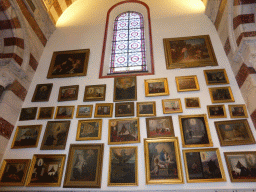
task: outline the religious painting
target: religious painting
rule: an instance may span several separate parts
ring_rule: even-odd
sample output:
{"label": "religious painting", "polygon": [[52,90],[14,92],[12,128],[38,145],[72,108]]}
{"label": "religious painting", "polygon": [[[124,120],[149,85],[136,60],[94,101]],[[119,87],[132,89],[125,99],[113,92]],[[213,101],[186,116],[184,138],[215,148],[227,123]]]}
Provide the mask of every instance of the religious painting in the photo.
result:
{"label": "religious painting", "polygon": [[115,106],[115,117],[119,117],[134,116],[134,102],[123,102],[121,103],[116,103]]}
{"label": "religious painting", "polygon": [[55,119],[72,119],[73,117],[74,110],[75,106],[57,106],[56,112],[55,115]]}
{"label": "religious painting", "polygon": [[54,52],[52,58],[49,69],[48,73],[47,78],[60,78],[69,77],[82,76],[86,76],[87,72],[88,63],[90,50],[88,49],[82,49],[80,50],[62,51]]}
{"label": "religious painting", "polygon": [[209,118],[225,118],[227,117],[226,112],[225,105],[207,105],[208,117]]}
{"label": "religious painting", "polygon": [[211,70],[204,70],[204,73],[207,86],[208,85],[214,85],[229,84],[229,80],[225,69],[213,69]]}
{"label": "religious painting", "polygon": [[174,131],[173,123],[172,118],[171,116],[166,116],[164,117],[158,117],[150,118],[146,118],[147,136],[148,138],[163,137],[173,137],[175,136]]}
{"label": "religious painting", "polygon": [[72,86],[66,86],[60,87],[59,92],[58,101],[70,101],[77,100],[78,97],[79,85],[74,85]]}
{"label": "religious painting", "polygon": [[179,92],[196,91],[200,90],[198,82],[197,76],[193,75],[195,76],[181,76],[175,77],[177,87],[177,91]]}
{"label": "religious painting", "polygon": [[220,103],[233,102],[235,101],[230,87],[229,86],[227,87],[217,87],[209,88],[209,92],[211,99],[212,103]]}
{"label": "religious painting", "polygon": [[95,111],[94,117],[105,118],[112,117],[113,111],[113,103],[97,103],[96,102]]}
{"label": "religious painting", "polygon": [[93,105],[78,105],[77,107],[76,118],[91,118],[92,116]]}
{"label": "religious painting", "polygon": [[177,38],[167,38],[163,39],[164,49],[165,49],[166,67],[168,69],[184,68],[201,67],[212,66],[216,66],[218,65],[211,42],[210,37],[209,35],[202,35],[200,36],[181,37]]}
{"label": "religious painting", "polygon": [[42,127],[42,125],[26,125],[24,126],[18,126],[16,130],[14,138],[13,137],[12,149],[25,148],[36,148],[38,144]]}
{"label": "religious painting", "polygon": [[93,85],[87,86],[85,87],[84,100],[82,101],[105,101],[106,89],[106,84],[101,84],[103,85]]}
{"label": "religious painting", "polygon": [[230,114],[231,119],[232,118],[247,118],[248,116],[246,106],[243,104],[239,104],[241,105],[228,105]]}
{"label": "religious painting", "polygon": [[30,159],[4,159],[0,171],[0,186],[24,186],[25,184],[26,178],[30,163]]}
{"label": "religious painting", "polygon": [[27,108],[22,108],[20,114],[19,121],[34,120],[36,118],[37,108],[38,107],[31,107]]}
{"label": "religious painting", "polygon": [[56,155],[58,154],[51,155],[39,154],[35,154],[33,157],[29,172],[27,181],[26,182],[26,186],[35,187],[60,187],[61,185],[62,175],[65,161],[66,155]]}
{"label": "religious painting", "polygon": [[242,119],[240,120],[234,120],[222,121],[218,121],[214,122],[218,135],[220,143],[221,146],[225,146],[242,145],[255,144],[255,140],[252,133],[248,122],[247,119]]}
{"label": "religious painting", "polygon": [[169,138],[164,138],[144,139],[145,162],[146,176],[146,184],[183,184],[184,182],[181,161],[179,145],[177,137],[171,137]]}
{"label": "religious painting", "polygon": [[131,147],[110,147],[109,158],[109,167],[108,182],[108,186],[137,186],[138,184],[138,162],[137,147],[129,146]]}
{"label": "religious painting", "polygon": [[136,101],[137,99],[137,85],[136,76],[128,76],[126,77],[115,77],[114,80],[114,99],[112,99],[116,102],[117,101]]}
{"label": "religious painting", "polygon": [[179,115],[179,121],[181,133],[182,141],[182,146],[185,147],[209,147],[213,146],[207,119],[206,114],[200,114],[198,115]]}
{"label": "religious painting", "polygon": [[50,83],[48,84],[37,84],[37,85],[34,92],[32,99],[31,103],[32,102],[44,102],[49,101],[49,98],[52,90],[53,84],[54,83]]}
{"label": "religious painting", "polygon": [[231,182],[256,182],[256,151],[245,151],[241,152],[224,152],[224,154],[226,161],[228,169]]}
{"label": "religious painting", "polygon": [[40,107],[39,110],[37,119],[52,119],[53,117],[55,107]]}
{"label": "religious painting", "polygon": [[183,155],[185,166],[187,182],[189,183],[210,182],[224,182],[226,181],[225,174],[221,160],[221,155],[220,157],[219,149],[215,148],[208,148],[206,149],[199,149],[187,150],[183,150]]}
{"label": "religious painting", "polygon": [[94,119],[92,120],[79,120],[78,122],[78,126],[76,139],[77,141],[88,140],[99,140],[101,139],[102,125],[102,119]]}
{"label": "religious painting", "polygon": [[169,91],[167,78],[159,78],[157,79],[146,79],[144,80],[145,90],[145,96],[158,96],[169,95]]}
{"label": "religious painting", "polygon": [[126,118],[122,119],[110,119],[109,122],[109,131],[108,144],[123,144],[136,143],[140,143],[140,129],[139,118]]}
{"label": "religious painting", "polygon": [[183,112],[182,108],[181,101],[180,99],[163,99],[162,102],[163,113],[166,114],[177,113],[181,113]]}
{"label": "religious painting", "polygon": [[154,101],[150,102],[137,102],[137,116],[140,117],[156,116],[156,102]]}
{"label": "religious painting", "polygon": [[63,187],[66,188],[101,188],[102,168],[103,160],[104,144],[100,143],[98,144],[72,144],[70,145],[69,154],[66,171],[64,183]]}
{"label": "religious painting", "polygon": [[70,121],[48,121],[42,142],[41,146],[41,150],[64,150],[65,148],[69,130],[70,125]]}
{"label": "religious painting", "polygon": [[185,98],[184,101],[185,99],[185,104],[186,108],[201,108],[200,103],[199,97],[192,97],[190,98]]}

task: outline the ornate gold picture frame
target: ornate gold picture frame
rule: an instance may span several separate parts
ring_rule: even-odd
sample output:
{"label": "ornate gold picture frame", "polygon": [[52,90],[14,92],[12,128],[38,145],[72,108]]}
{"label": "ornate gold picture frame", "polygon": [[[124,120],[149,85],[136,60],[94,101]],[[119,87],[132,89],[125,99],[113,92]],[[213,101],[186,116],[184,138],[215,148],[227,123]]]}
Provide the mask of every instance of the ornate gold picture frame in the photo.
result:
{"label": "ornate gold picture frame", "polygon": [[195,75],[191,76],[181,76],[175,77],[177,87],[177,91],[180,92],[195,91],[199,91],[200,89],[198,82],[197,76]]}
{"label": "ornate gold picture frame", "polygon": [[211,70],[204,70],[204,73],[207,86],[208,85],[214,85],[229,84],[229,80],[225,69],[213,69]]}
{"label": "ornate gold picture frame", "polygon": [[108,118],[112,117],[113,113],[113,103],[96,103],[95,108],[95,110],[94,117],[101,118]]}
{"label": "ornate gold picture frame", "polygon": [[235,101],[233,95],[231,88],[232,87],[226,86],[228,87],[217,87],[209,88],[209,92],[211,99],[212,103],[220,103],[233,102]]}
{"label": "ornate gold picture frame", "polygon": [[156,102],[154,101],[150,102],[138,102],[136,103],[137,107],[136,106],[137,110],[137,117],[143,117],[156,116]]}
{"label": "ornate gold picture frame", "polygon": [[225,105],[207,105],[208,117],[209,118],[226,118],[227,116],[226,112]]}
{"label": "ornate gold picture frame", "polygon": [[163,113],[166,114],[178,113],[182,113],[183,111],[181,101],[180,99],[163,99],[162,102]]}
{"label": "ornate gold picture frame", "polygon": [[146,79],[144,80],[145,90],[145,96],[160,96],[169,95],[168,81],[167,78],[159,78],[157,79]]}
{"label": "ornate gold picture frame", "polygon": [[243,104],[239,104],[241,105],[228,105],[230,114],[231,119],[232,118],[248,118],[247,110],[245,105]]}
{"label": "ornate gold picture frame", "polygon": [[92,119],[88,120],[80,120],[78,121],[78,125],[76,139],[77,141],[90,140],[101,140],[102,124],[102,119]]}

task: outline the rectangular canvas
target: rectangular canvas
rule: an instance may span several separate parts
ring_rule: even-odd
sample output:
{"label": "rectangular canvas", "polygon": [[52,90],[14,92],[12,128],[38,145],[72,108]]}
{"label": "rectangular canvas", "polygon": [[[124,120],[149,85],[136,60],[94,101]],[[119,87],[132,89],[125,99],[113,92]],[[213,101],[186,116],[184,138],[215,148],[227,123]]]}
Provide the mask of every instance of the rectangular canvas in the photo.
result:
{"label": "rectangular canvas", "polygon": [[114,102],[121,101],[136,101],[137,99],[137,83],[136,76],[128,76],[126,77],[118,77],[114,78]]}
{"label": "rectangular canvas", "polygon": [[103,85],[94,85],[86,86],[85,89],[84,97],[83,101],[103,101],[105,100],[106,90],[106,84],[101,84]]}
{"label": "rectangular canvas", "polygon": [[243,104],[239,104],[241,105],[228,105],[231,118],[247,118],[248,116],[246,106]]}
{"label": "rectangular canvas", "polygon": [[199,83],[198,85],[198,80],[196,75],[192,76],[181,76],[175,77],[177,87],[177,91],[179,92],[196,91],[200,90]]}
{"label": "rectangular canvas", "polygon": [[211,118],[225,118],[227,117],[226,112],[225,105],[207,105],[208,117]]}
{"label": "rectangular canvas", "polygon": [[160,78],[156,79],[146,79],[144,80],[145,90],[145,96],[158,96],[169,95],[169,91],[168,82],[167,78]]}
{"label": "rectangular canvas", "polygon": [[39,110],[38,114],[37,119],[52,119],[53,117],[55,107],[40,107]]}
{"label": "rectangular canvas", "polygon": [[185,104],[186,108],[201,108],[200,101],[199,97],[192,97],[190,98],[185,98],[184,101],[185,99]]}
{"label": "rectangular canvas", "polygon": [[163,113],[166,114],[177,113],[181,113],[183,112],[182,105],[180,99],[163,99],[162,102]]}
{"label": "rectangular canvas", "polygon": [[74,110],[75,106],[57,106],[56,109],[55,115],[55,119],[72,119],[73,117]]}
{"label": "rectangular canvas", "polygon": [[134,116],[134,102],[124,102],[120,103],[115,103],[115,117],[121,117]]}
{"label": "rectangular canvas", "polygon": [[204,70],[204,73],[207,86],[208,85],[214,85],[229,84],[229,80],[225,69],[213,69],[211,70]]}
{"label": "rectangular canvas", "polygon": [[32,102],[45,102],[49,101],[49,98],[52,90],[53,84],[54,83],[51,83],[47,84],[37,84],[32,98]]}
{"label": "rectangular canvas", "polygon": [[101,118],[107,118],[112,117],[113,113],[113,103],[96,103],[94,117]]}
{"label": "rectangular canvas", "polygon": [[92,117],[93,105],[78,105],[77,107],[76,118],[90,118]]}
{"label": "rectangular canvas", "polygon": [[154,101],[150,102],[137,102],[137,117],[141,117],[156,116],[156,102]]}
{"label": "rectangular canvas", "polygon": [[78,123],[77,133],[76,140],[80,141],[85,140],[99,140],[101,139],[102,125],[102,119],[93,119],[91,120],[79,120]]}
{"label": "rectangular canvas", "polygon": [[27,108],[22,108],[20,114],[19,121],[34,120],[36,117],[37,111],[37,107],[31,107]]}
{"label": "rectangular canvas", "polygon": [[58,101],[70,101],[77,100],[78,96],[79,89],[79,85],[74,85],[70,86],[64,86],[60,87],[59,92]]}
{"label": "rectangular canvas", "polygon": [[231,88],[229,86],[227,87],[217,87],[209,88],[209,92],[211,99],[212,103],[220,103],[233,102],[235,101],[233,95]]}

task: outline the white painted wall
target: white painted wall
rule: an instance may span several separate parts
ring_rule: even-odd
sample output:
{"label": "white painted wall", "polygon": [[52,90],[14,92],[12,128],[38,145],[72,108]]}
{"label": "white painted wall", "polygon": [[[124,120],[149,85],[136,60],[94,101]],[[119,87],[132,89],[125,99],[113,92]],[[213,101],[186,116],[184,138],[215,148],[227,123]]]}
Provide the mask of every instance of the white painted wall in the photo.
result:
{"label": "white painted wall", "polygon": [[[235,104],[243,104],[244,102],[219,38],[217,33],[211,21],[204,14],[164,18],[151,17],[152,27],[155,68],[155,75],[137,77],[137,101],[156,101],[157,116],[164,116],[162,109],[161,99],[181,98],[184,112],[180,115],[199,114],[206,114],[207,110],[206,106],[212,104],[204,76],[203,70],[210,69],[225,68],[228,74],[230,84],[235,100]],[[26,98],[23,107],[40,107],[66,105],[72,105],[93,104],[95,107],[95,102],[83,102],[84,87],[88,85],[107,84],[106,98],[105,102],[109,103],[113,102],[113,93],[114,79],[98,79],[100,62],[103,40],[105,20],[96,20],[95,25],[74,26],[59,28],[54,32],[47,44],[42,56],[36,73],[32,82]],[[131,145],[138,146],[139,161],[139,169],[138,173],[139,181],[139,186],[135,187],[107,187],[108,171],[109,145],[107,145],[108,133],[108,118],[103,119],[102,139],[99,141],[76,141],[76,135],[78,119],[74,118],[72,119],[66,147],[66,150],[46,151],[41,151],[40,147],[47,121],[45,120],[37,120],[17,122],[16,126],[25,125],[42,124],[43,126],[38,148],[32,149],[10,149],[14,131],[7,148],[4,159],[19,158],[25,158],[32,159],[33,154],[66,154],[68,159],[69,145],[75,143],[79,144],[86,143],[105,143],[101,190],[128,190],[132,191],[139,190],[167,190],[210,189],[251,188],[255,187],[255,183],[231,183],[228,174],[223,152],[230,151],[237,151],[256,150],[256,145],[240,146],[220,147],[214,124],[217,119],[208,119],[211,135],[213,140],[214,146],[220,149],[223,164],[225,172],[227,178],[227,182],[213,183],[188,183],[176,185],[145,185],[145,172],[144,151],[143,138],[146,138],[146,126],[145,117],[140,117],[141,143]],[[170,38],[186,36],[205,35],[210,35],[219,66],[213,67],[166,70],[163,42],[163,38]],[[85,49],[90,48],[90,56],[87,76],[83,77],[62,78],[50,79],[46,78],[53,51],[80,49]],[[145,97],[144,88],[144,79],[160,78],[161,77],[167,77],[169,86],[170,96],[152,97]],[[175,82],[175,76],[185,76],[188,75],[197,75],[201,91],[178,93]],[[36,85],[43,83],[54,83],[49,102],[33,103],[31,101]],[[57,102],[59,86],[79,85],[79,93],[77,101]],[[201,109],[185,109],[184,97],[200,97]],[[23,187],[1,188],[0,190],[70,190],[61,188]],[[172,117],[176,136],[179,138],[180,148],[182,150],[178,114],[173,114]],[[255,138],[256,133],[250,118],[248,120]],[[185,176],[184,164],[182,157],[183,175]],[[106,7],[102,14],[105,14],[110,7]],[[218,120],[230,120],[230,115],[225,119]],[[226,110],[229,103],[225,103]],[[71,189],[75,191],[80,189]]]}

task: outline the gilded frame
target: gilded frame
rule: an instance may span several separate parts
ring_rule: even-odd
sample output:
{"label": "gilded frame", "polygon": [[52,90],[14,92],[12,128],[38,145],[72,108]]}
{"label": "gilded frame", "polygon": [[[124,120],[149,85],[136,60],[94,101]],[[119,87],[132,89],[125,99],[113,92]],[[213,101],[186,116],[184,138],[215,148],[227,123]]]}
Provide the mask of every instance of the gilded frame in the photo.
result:
{"label": "gilded frame", "polygon": [[[77,108],[76,114],[76,118],[90,118],[92,117],[93,105],[78,105]],[[89,111],[87,110],[88,108],[89,110]]]}
{"label": "gilded frame", "polygon": [[184,98],[186,108],[201,108],[200,100],[199,97],[191,97],[187,98]]}
{"label": "gilded frame", "polygon": [[235,101],[233,95],[232,91],[230,86],[226,86],[228,87],[215,87],[209,88],[209,92],[211,99],[212,103],[218,103],[233,102]]}
{"label": "gilded frame", "polygon": [[180,99],[163,99],[162,102],[163,113],[166,114],[178,113],[182,113],[183,111],[181,101]]}
{"label": "gilded frame", "polygon": [[145,91],[145,95],[146,97],[153,96],[162,96],[169,95],[169,91],[168,82],[167,78],[159,78],[155,79],[145,79],[144,81]]}
{"label": "gilded frame", "polygon": [[248,118],[248,116],[246,106],[245,104],[241,104],[239,105],[228,105],[229,109],[230,117],[233,118]]}
{"label": "gilded frame", "polygon": [[[95,108],[95,110],[94,117],[101,118],[108,118],[112,117],[113,113],[113,103],[96,103]],[[107,112],[105,113],[104,109],[105,110],[106,108]]]}
{"label": "gilded frame", "polygon": [[76,100],[78,99],[79,85],[73,85],[71,86],[63,86],[59,88],[59,92],[58,99],[59,102],[64,101],[71,101]]}
{"label": "gilded frame", "polygon": [[106,84],[103,84],[99,85],[90,85],[85,87],[84,97],[83,101],[85,102],[90,101],[105,101],[106,89]]}
{"label": "gilded frame", "polygon": [[[179,76],[175,77],[175,79],[177,87],[177,91],[180,92],[197,91],[201,90],[200,89],[197,77],[196,75],[191,75],[193,76]],[[190,86],[192,87],[189,87]]]}
{"label": "gilded frame", "polygon": [[227,116],[226,112],[225,105],[221,104],[223,105],[207,105],[208,118],[226,118]]}
{"label": "gilded frame", "polygon": [[[76,139],[77,141],[90,140],[101,140],[102,126],[102,119],[92,119],[88,120],[80,120],[78,121],[78,125]],[[82,132],[84,132],[85,136],[82,136]],[[86,123],[87,125],[87,126],[85,125]]]}
{"label": "gilded frame", "polygon": [[40,107],[39,110],[37,118],[38,120],[45,119],[52,119],[54,114],[55,107]]}
{"label": "gilded frame", "polygon": [[134,102],[124,102],[120,103],[115,103],[115,117],[121,117],[134,116]]}
{"label": "gilded frame", "polygon": [[35,120],[37,112],[38,107],[30,107],[26,108],[22,108],[20,113],[19,120],[20,121]]}
{"label": "gilded frame", "polygon": [[229,80],[225,69],[212,69],[210,70],[204,70],[204,74],[206,82],[206,83],[208,86],[211,85],[216,85],[229,84]]}
{"label": "gilded frame", "polygon": [[[75,106],[57,106],[56,109],[55,115],[55,119],[73,119],[73,117]],[[63,112],[63,116],[62,114]]]}
{"label": "gilded frame", "polygon": [[137,117],[143,117],[156,116],[156,102],[154,101],[150,101],[152,102],[138,102],[136,103],[137,113]]}
{"label": "gilded frame", "polygon": [[31,102],[45,102],[49,101],[50,95],[52,90],[53,84],[54,83],[51,83],[47,84],[37,84],[32,98]]}
{"label": "gilded frame", "polygon": [[114,102],[125,101],[136,101],[137,99],[137,83],[136,76],[126,76],[124,77],[115,77],[114,80],[114,93],[113,100]]}
{"label": "gilded frame", "polygon": [[[167,138],[156,138],[144,139],[145,164],[146,184],[183,184],[184,182],[180,152],[178,138],[176,137],[171,137]],[[161,160],[162,153],[167,153],[168,155],[168,152],[173,159],[167,164],[163,159]],[[160,176],[154,173],[160,170],[158,169],[164,169],[169,172],[168,173],[167,175],[162,172],[163,175]],[[158,164],[160,161],[165,164],[166,164],[166,166],[162,167],[158,166]],[[157,164],[153,167],[151,166],[155,164]],[[167,178],[160,178],[161,176]],[[171,166],[167,165],[171,164]],[[158,151],[161,150],[163,151]],[[171,176],[169,175],[172,174]]]}

